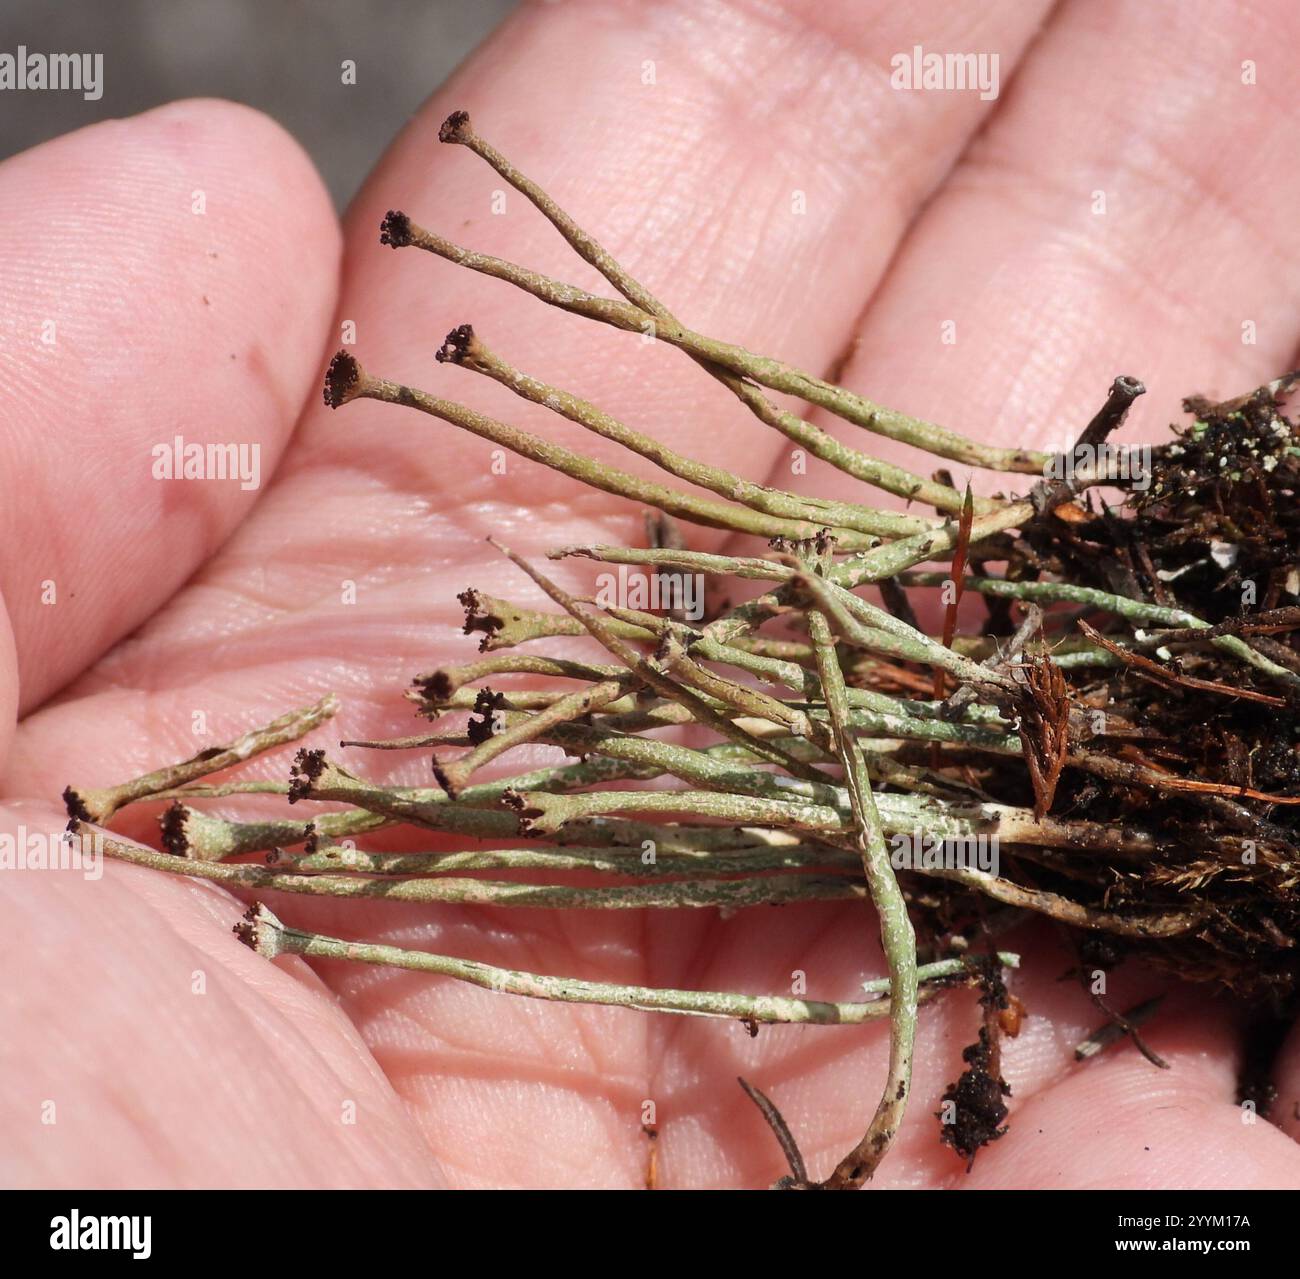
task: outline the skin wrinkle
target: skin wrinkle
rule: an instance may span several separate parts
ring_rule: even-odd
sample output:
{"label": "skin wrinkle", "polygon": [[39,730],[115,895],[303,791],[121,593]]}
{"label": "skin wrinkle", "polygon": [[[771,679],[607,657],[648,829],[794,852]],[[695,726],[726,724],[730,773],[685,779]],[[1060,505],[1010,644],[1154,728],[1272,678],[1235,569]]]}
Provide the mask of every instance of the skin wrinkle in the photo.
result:
{"label": "skin wrinkle", "polygon": [[[974,165],[954,173],[945,194],[995,197],[1001,202],[1023,205],[1029,221],[1046,221],[1054,203],[1058,208],[1061,196],[1077,201],[1079,183],[1067,183],[1063,175],[1044,173],[1041,167],[1021,165],[1013,154],[982,149],[972,156]],[[1179,305],[1211,302],[1200,293],[1181,297],[1174,294],[1168,278],[1148,265],[1140,241],[1126,240],[1117,248],[1108,241],[1088,237],[1088,222],[1079,217],[1077,229],[1068,224],[1054,226],[1054,232],[1073,252],[1086,254],[1113,274],[1113,283],[1130,288],[1136,301],[1154,289]],[[1104,157],[1108,166],[1089,179],[1097,188],[1114,190],[1118,186],[1116,174],[1123,171],[1146,183],[1156,177],[1150,167],[1139,163],[1125,152]],[[1229,221],[1238,225],[1247,237],[1260,242],[1275,238],[1261,235],[1240,210],[1221,197],[1216,203]],[[1163,187],[1200,211],[1204,204],[1194,194],[1158,181],[1152,185]]]}
{"label": "skin wrinkle", "polygon": [[[619,1009],[600,1010],[607,1016],[577,1016],[573,1028],[582,1052],[594,1063],[602,1057],[596,1041],[601,1025],[619,1020]],[[546,970],[540,966],[546,962],[545,954],[530,950],[528,958],[534,972]],[[654,1028],[646,1024],[655,1019],[646,1016],[637,1027],[638,1036],[645,1042],[654,1032]],[[635,1078],[642,1080],[641,1097],[646,1098],[655,1096],[649,1090],[649,1074],[643,1075],[639,1069],[634,1076],[628,1075],[629,1080]],[[637,971],[628,971],[631,966],[625,963],[618,966],[623,972],[614,976],[626,980],[637,980]],[[571,933],[572,929],[564,926],[568,921],[562,916],[555,925],[559,932]],[[637,922],[637,929],[644,935],[649,927],[649,920],[642,919]],[[589,948],[571,943],[571,949],[577,954]],[[598,964],[601,971],[610,972],[610,964]],[[581,923],[581,919],[575,919],[575,923]],[[629,1087],[629,1092],[637,1090]],[[639,1106],[641,1098],[636,1098]]]}
{"label": "skin wrinkle", "polygon": [[[722,941],[722,928],[700,932],[687,953],[675,946],[662,950],[658,956],[660,963],[680,957],[678,965],[670,968],[670,973],[660,980],[657,967],[651,967],[652,981],[669,986],[690,988],[693,984],[705,989],[712,970],[708,961],[714,958]],[[680,1042],[690,1022],[687,1018],[657,1017],[649,1020],[665,1024],[648,1027],[652,1040],[657,1040],[658,1051],[652,1056],[647,1052],[646,1097],[654,1100],[663,1091],[658,1082],[672,1078],[671,1056],[680,1049]],[[659,1138],[662,1153],[670,1149],[672,1126],[681,1108],[677,1091],[674,1087],[673,1094],[675,1104],[671,1115],[660,1121]],[[643,938],[649,931],[648,920],[642,923]],[[648,960],[653,964],[654,951],[646,950]],[[727,1029],[739,1031],[728,1023]]]}
{"label": "skin wrinkle", "polygon": [[[800,1049],[786,1053],[760,1068],[765,1072],[759,1086],[765,1091],[780,1090],[793,1079],[802,1079],[804,1066],[811,1065],[819,1056],[818,1041],[804,1028],[763,1026],[758,1035],[768,1043],[801,1045]],[[684,964],[681,973],[689,973],[689,979],[669,974],[661,979],[665,984],[726,988],[733,984],[728,977],[715,975],[715,963],[721,967],[723,947],[732,944],[725,927],[701,932],[696,947]],[[684,1092],[678,1083],[674,1092],[681,1123],[695,1120],[718,1103],[719,1090],[726,1087],[728,1077],[724,1074],[721,1083],[715,1078],[692,1078]],[[676,1062],[670,1065],[670,1055],[689,1056],[689,1040],[699,1027],[689,1019],[659,1019],[671,1022],[662,1031],[663,1049],[652,1079],[673,1079]],[[873,974],[884,967],[875,935],[860,905],[854,904],[835,912],[841,916],[856,916],[866,923],[866,938],[873,946]],[[855,998],[858,992],[855,983],[841,991],[810,991],[810,996]],[[743,1032],[740,1027],[728,1025],[731,1035],[726,1045],[734,1050]],[[751,985],[757,990],[778,990],[777,984],[760,979]],[[813,972],[830,966],[809,959],[804,966]],[[665,1155],[672,1149],[670,1130],[661,1139]],[[845,1133],[841,1148],[851,1144],[860,1133]],[[724,1105],[736,1101],[725,1094]],[[696,1098],[708,1099],[697,1106]],[[746,1066],[745,1073],[751,1075],[753,1070]],[[806,1157],[817,1151],[805,1150]],[[678,946],[670,954],[681,953]]]}
{"label": "skin wrinkle", "polygon": [[[611,1083],[621,1084],[623,1091],[639,1105],[640,1091],[633,1086],[634,1080],[612,1081],[606,1069],[593,1065],[590,1069],[576,1074],[569,1065],[557,1062],[542,1037],[548,1025],[541,1016],[527,1024],[537,1033],[530,1037],[537,1039],[538,1055],[529,1077],[530,1085],[548,1090],[551,1094],[581,1100],[583,1086],[587,1085],[587,1094],[599,1097],[608,1094]],[[474,1068],[465,1070],[466,1077],[472,1074],[478,1080],[497,1078],[521,1079],[519,1073],[511,1068],[518,1059],[517,1053],[504,1060],[498,1051],[474,1048],[472,1042],[441,1061],[444,1074],[448,1065],[462,1064]],[[593,1050],[586,1038],[588,1033],[587,1019],[575,1018],[571,1031],[579,1037],[581,1050],[594,1062],[601,1055]],[[438,1077],[425,1068],[419,1075],[425,1080]],[[380,1054],[386,1061],[390,1059],[391,1050],[384,1049]],[[427,1062],[427,1050],[419,1055]],[[610,1142],[608,1148],[616,1148],[617,1143]],[[427,1033],[418,1038],[427,1041]]]}
{"label": "skin wrinkle", "polygon": [[[513,1067],[519,1058],[516,1053],[504,1060],[494,1049],[476,1049],[473,1045],[473,1023],[467,1023],[455,1040],[459,1047],[448,1057],[439,1054],[439,1071],[443,1072],[461,1062],[473,1062],[479,1076],[498,1074],[505,1078],[513,1078]],[[547,1023],[538,1012],[526,1022],[532,1031],[529,1037],[537,1041],[538,1052],[533,1071],[551,1072],[553,1085],[575,1095],[576,1079],[563,1064],[554,1062],[554,1053],[547,1052],[538,1036]],[[400,1037],[398,1045],[389,1045],[389,1034],[371,1021],[372,1041],[378,1037],[377,1056],[394,1071],[394,1055],[404,1060],[414,1054],[405,1044],[406,1037]],[[432,938],[416,924],[410,929],[402,929],[402,944],[440,948],[446,945],[444,938]],[[397,990],[406,988],[417,994],[420,983],[401,974],[382,974],[386,986]],[[419,1017],[407,1015],[390,1001],[386,1007],[386,1014],[399,1016],[401,1023],[419,1027]],[[439,1035],[443,1038],[460,1027],[454,1020],[449,1023],[439,1019]],[[539,956],[529,949],[517,962],[522,968],[539,962]],[[413,1045],[426,1040],[428,1031],[413,1033],[409,1040]],[[587,1079],[606,1079],[601,1070],[593,1067]],[[419,1078],[436,1078],[426,1064]],[[409,1071],[398,1066],[398,1075],[409,1075]],[[491,1004],[482,1015],[491,1016]],[[581,1019],[576,1028],[579,1034],[583,1029]],[[594,1060],[600,1054],[588,1052]],[[428,1064],[428,1053],[424,1052],[424,1061]],[[522,938],[516,937],[512,939],[518,944]]]}
{"label": "skin wrinkle", "polygon": [[[1176,289],[1173,284],[1136,257],[1129,263],[1116,256],[1107,254],[1106,247],[1094,242],[1085,248],[1081,243],[1076,261],[1092,261],[1102,268],[1101,274],[1108,277],[1116,292],[1123,290],[1130,294],[1133,310],[1140,304],[1150,310],[1153,323],[1173,307],[1188,315],[1203,314],[1208,322],[1213,320],[1210,302],[1204,292],[1187,293]],[[1239,336],[1235,341],[1225,333],[1222,337],[1206,339],[1208,348],[1222,354],[1226,363],[1239,363],[1243,357]],[[1275,365],[1266,346],[1255,350],[1251,358],[1263,379]],[[1152,294],[1158,294],[1163,300],[1165,305],[1153,304]],[[1206,331],[1213,333],[1213,323],[1206,323]],[[1264,325],[1266,333],[1273,326]]]}

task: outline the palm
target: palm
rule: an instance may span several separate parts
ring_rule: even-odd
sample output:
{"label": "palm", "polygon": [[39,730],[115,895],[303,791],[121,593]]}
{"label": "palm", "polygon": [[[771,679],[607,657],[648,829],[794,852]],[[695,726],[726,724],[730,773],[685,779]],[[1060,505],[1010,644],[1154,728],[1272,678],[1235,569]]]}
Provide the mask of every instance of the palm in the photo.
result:
{"label": "palm", "polygon": [[[1139,373],[1153,389],[1148,430],[1194,388],[1235,393],[1293,359],[1300,252],[1283,119],[1300,83],[1277,27],[1296,24],[1286,4],[1251,18],[1225,5],[1176,28],[1137,7],[1065,6],[1035,38],[1048,5],[1011,5],[977,22],[936,5],[924,21],[926,47],[1001,51],[1002,97],[891,91],[884,67],[918,38],[891,6],[862,23],[857,5],[786,6],[767,19],[724,5],[707,29],[683,7],[568,6],[523,13],[417,117],[381,162],[346,219],[341,276],[332,217],[291,143],[249,113],[198,103],[62,140],[0,168],[11,206],[7,259],[50,263],[11,304],[20,335],[62,316],[60,354],[9,344],[11,438],[58,420],[59,465],[5,472],[8,545],[26,548],[2,567],[26,711],[7,772],[9,826],[61,821],[53,799],[69,780],[105,784],[192,752],[191,714],[201,709],[216,734],[338,690],[345,736],[411,731],[397,688],[416,671],[468,654],[454,595],[468,583],[521,599],[520,577],[482,543],[489,530],[529,554],[562,542],[635,538],[639,512],[515,459],[495,475],[486,445],[403,411],[365,402],[331,417],[315,390],[326,353],[350,320],[366,366],[572,441],[572,429],[430,359],[442,332],[468,319],[511,360],[700,455],[792,487],[786,442],[749,420],[680,356],[591,328],[433,259],[379,249],[375,228],[390,205],[471,244],[591,285],[541,218],[512,193],[503,216],[488,215],[495,177],[435,137],[442,116],[461,105],[694,326],[820,369],[848,350],[842,381],[976,435],[1052,444],[1086,417],[1114,373]],[[779,1099],[817,1173],[859,1137],[884,1072],[884,1036],[875,1029],[764,1029],[525,1002],[402,973],[259,959],[228,935],[240,906],[218,890],[114,865],[98,886],[54,874],[6,877],[6,936],[20,960],[4,993],[7,1056],[23,1066],[0,1100],[13,1141],[4,1180],[62,1184],[640,1184],[647,1160],[642,1104],[655,1103],[661,1185],[763,1184],[782,1171],[774,1142],[732,1081],[741,1072]],[[971,1177],[937,1141],[932,1113],[975,1023],[970,999],[953,994],[923,1015],[912,1117],[878,1181],[892,1186],[1300,1184],[1300,1151],[1268,1123],[1246,1126],[1232,1101],[1239,1046],[1230,1009],[1175,993],[1149,1037],[1174,1068],[1158,1073],[1131,1050],[1076,1068],[1071,1046],[1098,1020],[1051,937],[1029,932],[1017,988],[1032,1017],[1008,1051],[1014,1135],[982,1154]],[[293,922],[541,971],[672,986],[782,991],[801,969],[814,996],[843,999],[880,968],[872,923],[858,907],[602,917],[294,902],[275,904]],[[235,485],[157,485],[142,458],[178,430],[191,440],[261,439],[265,463],[286,447],[274,484],[252,512]],[[1211,28],[1226,22],[1262,71],[1249,89]],[[106,226],[107,192],[141,213]],[[67,586],[54,609],[35,604],[43,579]],[[394,774],[427,785],[427,760],[411,758]],[[153,290],[139,286],[140,246],[151,246]],[[1152,984],[1136,975],[1113,994],[1122,1005]],[[209,213],[192,218],[188,195],[207,188]],[[1289,1113],[1300,1077],[1291,1071],[1278,1109]],[[38,1123],[43,1100],[59,1103],[57,1125]],[[1239,344],[1242,320],[1257,322],[1258,345]],[[942,321],[956,321],[957,344],[940,345]]]}

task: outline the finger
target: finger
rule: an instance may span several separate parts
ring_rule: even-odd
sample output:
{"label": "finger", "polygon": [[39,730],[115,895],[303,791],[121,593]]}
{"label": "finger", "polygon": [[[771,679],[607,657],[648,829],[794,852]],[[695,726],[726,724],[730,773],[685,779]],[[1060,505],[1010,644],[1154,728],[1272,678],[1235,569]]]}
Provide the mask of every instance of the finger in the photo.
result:
{"label": "finger", "polygon": [[[1300,231],[1290,213],[1300,181],[1286,160],[1287,139],[1269,123],[1300,86],[1300,70],[1280,52],[1300,21],[1292,5],[1270,3],[1250,8],[1201,0],[1195,19],[1172,29],[1159,7],[1084,3],[1066,4],[1022,67],[999,114],[963,158],[908,238],[861,327],[843,379],[883,402],[992,442],[1066,449],[1098,407],[1116,374],[1137,374],[1150,389],[1125,426],[1129,436],[1150,438],[1181,415],[1180,399],[1191,392],[1237,394],[1289,367],[1300,324]],[[933,465],[906,448],[875,440],[880,452],[918,468]],[[806,480],[819,491],[848,492],[839,478],[820,469]],[[862,446],[863,432],[840,425],[830,429]],[[1232,53],[1208,32],[1232,30]],[[984,489],[1007,488],[1007,478],[985,476]],[[1256,185],[1261,173],[1273,174],[1265,194]]]}
{"label": "finger", "polygon": [[0,277],[5,283],[4,393],[0,395],[0,544],[23,552],[0,559],[0,589],[11,613],[25,710],[31,710],[155,610],[224,539],[267,483],[318,365],[323,327],[334,301],[337,230],[324,188],[297,144],[263,115],[230,103],[192,101],[80,130],[0,164]]}

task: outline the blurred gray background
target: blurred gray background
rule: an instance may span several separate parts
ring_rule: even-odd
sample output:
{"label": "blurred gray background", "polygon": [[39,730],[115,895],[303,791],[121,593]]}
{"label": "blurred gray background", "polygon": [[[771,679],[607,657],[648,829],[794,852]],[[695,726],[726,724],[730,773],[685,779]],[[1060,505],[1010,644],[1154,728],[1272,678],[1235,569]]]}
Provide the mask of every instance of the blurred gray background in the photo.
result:
{"label": "blurred gray background", "polygon": [[[33,52],[102,52],[104,93],[91,103],[75,92],[11,92],[0,95],[0,158],[97,120],[130,115],[175,98],[219,95],[266,111],[294,134],[312,155],[340,209],[349,200],[388,141],[428,95],[512,8],[515,0],[27,0],[0,0],[0,52],[14,53],[20,43]],[[341,62],[349,57],[357,63],[357,84],[341,85]]]}

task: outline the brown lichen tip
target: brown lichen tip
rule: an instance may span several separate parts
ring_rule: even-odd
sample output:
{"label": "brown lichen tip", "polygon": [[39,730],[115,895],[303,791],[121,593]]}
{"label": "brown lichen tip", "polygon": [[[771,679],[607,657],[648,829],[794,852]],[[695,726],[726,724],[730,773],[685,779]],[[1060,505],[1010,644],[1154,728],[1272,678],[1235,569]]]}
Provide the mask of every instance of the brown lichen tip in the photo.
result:
{"label": "brown lichen tip", "polygon": [[454,690],[451,678],[445,671],[439,670],[429,674],[416,677],[412,686],[422,699],[433,704],[439,704],[450,698]]}
{"label": "brown lichen tip", "polygon": [[406,247],[412,243],[411,221],[408,215],[399,210],[389,210],[382,221],[380,229],[380,243],[394,248]]}
{"label": "brown lichen tip", "polygon": [[463,110],[458,110],[451,113],[439,128],[439,141],[443,143],[461,143],[466,141],[471,132],[471,125],[469,113]]}
{"label": "brown lichen tip", "polygon": [[176,857],[186,858],[190,856],[190,846],[186,828],[188,809],[179,801],[174,801],[160,817],[160,841],[167,852]]}
{"label": "brown lichen tip", "polygon": [[501,801],[504,807],[518,814],[518,835],[525,836],[542,833],[542,829],[535,824],[545,817],[545,810],[535,802],[535,798],[526,798],[527,792],[522,792],[515,788],[511,787],[503,790],[501,794]]}
{"label": "brown lichen tip", "polygon": [[450,799],[454,800],[458,798],[461,788],[459,783],[449,775],[435,756],[432,762],[432,770],[435,781],[444,791]]}
{"label": "brown lichen tip", "polygon": [[460,364],[468,355],[475,340],[474,328],[469,324],[462,324],[448,333],[441,348],[435,354],[435,359],[440,363]]}
{"label": "brown lichen tip", "polygon": [[345,350],[340,349],[332,359],[326,373],[323,395],[325,404],[332,409],[336,409],[356,398],[363,393],[366,376],[362,367],[355,357]]}
{"label": "brown lichen tip", "polygon": [[281,953],[280,938],[283,925],[262,903],[253,903],[232,930],[235,936],[244,944],[266,958],[271,959]]}
{"label": "brown lichen tip", "polygon": [[326,763],[324,751],[319,749],[312,750],[304,748],[298,751],[291,770],[287,800],[291,804],[310,796],[314,782],[324,770]]}
{"label": "brown lichen tip", "polygon": [[63,792],[62,796],[70,821],[69,826],[70,830],[74,821],[93,821],[94,819],[81,796],[70,784]]}
{"label": "brown lichen tip", "polygon": [[480,644],[479,652],[489,651],[493,637],[505,624],[504,619],[495,613],[486,596],[474,588],[468,588],[456,597],[465,610],[463,633],[467,635],[481,631],[484,637]]}
{"label": "brown lichen tip", "polygon": [[481,718],[476,719],[471,717],[466,726],[466,734],[471,745],[478,745],[493,737],[495,730],[495,712],[505,706],[505,696],[486,686],[478,691],[472,714]]}

